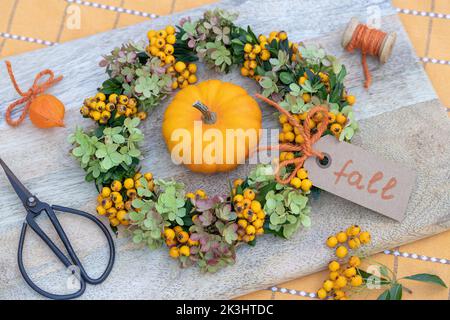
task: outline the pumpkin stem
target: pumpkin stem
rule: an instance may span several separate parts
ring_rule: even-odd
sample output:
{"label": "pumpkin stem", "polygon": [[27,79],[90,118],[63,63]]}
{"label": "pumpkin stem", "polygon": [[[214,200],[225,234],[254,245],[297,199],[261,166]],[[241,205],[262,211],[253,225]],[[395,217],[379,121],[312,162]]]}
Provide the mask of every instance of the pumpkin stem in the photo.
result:
{"label": "pumpkin stem", "polygon": [[199,101],[198,101],[193,104],[193,107],[199,110],[202,114],[202,119],[205,124],[212,124],[216,123],[217,119],[216,113],[209,110],[207,106],[201,102]]}

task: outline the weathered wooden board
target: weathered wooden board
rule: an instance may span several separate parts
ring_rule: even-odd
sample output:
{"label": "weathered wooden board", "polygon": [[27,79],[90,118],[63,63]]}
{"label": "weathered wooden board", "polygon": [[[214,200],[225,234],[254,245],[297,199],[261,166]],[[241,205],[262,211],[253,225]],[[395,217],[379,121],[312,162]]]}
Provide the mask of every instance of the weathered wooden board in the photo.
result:
{"label": "weathered wooden board", "polygon": [[[330,52],[342,57],[350,73],[348,84],[350,91],[358,97],[357,115],[361,122],[361,131],[355,139],[355,143],[370,151],[414,169],[418,172],[417,186],[412,195],[405,221],[399,223],[324,192],[312,204],[313,228],[299,232],[290,242],[266,236],[254,248],[240,247],[236,265],[213,275],[201,275],[196,269],[180,270],[163,249],[153,252],[133,246],[125,239],[117,239],[117,262],[109,279],[98,287],[88,287],[85,298],[139,299],[143,298],[162,299],[230,298],[317,271],[325,266],[332,254],[322,244],[327,235],[355,222],[372,231],[373,243],[367,251],[373,253],[440,232],[450,228],[450,124],[433,90],[389,1],[383,0],[360,1],[274,0],[269,1],[247,0],[228,0],[216,5],[238,11],[240,25],[250,24],[258,34],[284,28],[292,39],[322,44]],[[108,52],[115,46],[130,39],[143,39],[148,29],[175,23],[187,12],[137,25],[10,58],[18,81],[26,89],[42,68],[50,68],[66,77],[64,81],[50,90],[67,105],[66,128],[44,131],[35,129],[28,121],[18,129],[9,128],[1,118],[0,127],[0,155],[26,184],[42,199],[52,203],[75,207],[94,213],[96,191],[93,185],[83,181],[84,173],[68,154],[69,146],[65,137],[78,125],[89,126],[90,122],[79,117],[78,109],[83,99],[93,93],[105,77],[102,69],[97,66],[101,55]],[[381,68],[374,59],[369,59],[374,82],[369,91],[362,88],[363,79],[358,56],[344,53],[340,46],[341,35],[350,17],[355,16],[365,19],[372,5],[380,10],[383,30],[398,32],[398,40],[391,60]],[[28,288],[20,276],[16,261],[16,253],[20,227],[24,217],[24,210],[4,176],[0,174],[2,205],[0,212],[0,298],[38,298],[36,294]],[[175,176],[192,188],[201,187],[212,193],[223,193],[228,179],[243,175],[250,169],[245,165],[230,174],[207,177],[190,173],[171,163],[160,133],[164,104],[156,110],[144,127],[146,136],[144,168],[153,171],[157,177]],[[76,249],[91,272],[101,272],[108,250],[99,233],[87,222],[62,214],[61,219]],[[26,264],[34,279],[47,288],[65,288],[66,276],[59,263],[33,233],[29,233],[25,254]],[[0,84],[1,110],[17,98],[4,67],[0,67]],[[219,78],[239,84],[254,92],[258,89],[251,81],[241,78],[236,72],[225,76],[219,76],[201,68],[200,79]],[[264,113],[264,127],[277,128],[269,107],[262,106]],[[188,13],[192,16],[201,15],[203,8]],[[62,282],[58,285],[52,283],[55,278]]]}

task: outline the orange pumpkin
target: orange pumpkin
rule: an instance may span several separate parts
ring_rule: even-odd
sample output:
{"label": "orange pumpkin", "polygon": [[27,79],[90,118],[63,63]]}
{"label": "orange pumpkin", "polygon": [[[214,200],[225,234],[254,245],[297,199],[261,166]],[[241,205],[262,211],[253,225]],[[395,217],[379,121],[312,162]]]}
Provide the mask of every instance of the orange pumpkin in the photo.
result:
{"label": "orange pumpkin", "polygon": [[62,102],[53,95],[44,94],[36,97],[31,103],[29,110],[29,116],[31,121],[36,127],[40,128],[63,127],[64,123],[63,121],[65,113],[65,108]]}
{"label": "orange pumpkin", "polygon": [[196,85],[192,85],[185,88],[178,93],[166,110],[162,126],[162,132],[173,161],[184,165],[194,172],[207,173],[226,172],[234,169],[240,164],[244,163],[250,153],[256,149],[259,140],[262,123],[262,114],[257,102],[242,88],[234,84],[215,80],[209,80]]}

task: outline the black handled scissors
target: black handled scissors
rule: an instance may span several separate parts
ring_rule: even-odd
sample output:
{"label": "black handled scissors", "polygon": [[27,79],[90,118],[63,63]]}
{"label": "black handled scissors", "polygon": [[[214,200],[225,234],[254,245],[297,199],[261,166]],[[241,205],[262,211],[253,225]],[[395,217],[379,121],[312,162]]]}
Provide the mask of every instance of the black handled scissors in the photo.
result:
{"label": "black handled scissors", "polygon": [[[113,239],[109,231],[101,221],[92,215],[79,210],[52,205],[39,201],[38,198],[30,193],[0,158],[0,164],[3,168],[10,182],[24,206],[27,212],[26,218],[23,224],[21,232],[18,250],[18,261],[19,269],[24,279],[31,288],[45,297],[56,300],[73,299],[81,296],[86,289],[86,283],[94,285],[102,283],[109,275],[112,269],[115,258],[115,248]],[[72,274],[76,274],[72,267],[76,267],[79,271],[79,278],[80,286],[79,290],[74,293],[68,294],[52,294],[42,289],[35,284],[28,275],[25,269],[23,261],[23,250],[26,232],[28,225],[36,233],[68,269],[72,268]],[[84,217],[94,222],[102,231],[106,237],[109,245],[109,259],[108,264],[103,274],[99,277],[95,279],[91,278],[86,272],[56,216],[55,211],[70,213]],[[47,214],[62,242],[69,256],[68,258],[44,232],[34,220],[43,212]]]}

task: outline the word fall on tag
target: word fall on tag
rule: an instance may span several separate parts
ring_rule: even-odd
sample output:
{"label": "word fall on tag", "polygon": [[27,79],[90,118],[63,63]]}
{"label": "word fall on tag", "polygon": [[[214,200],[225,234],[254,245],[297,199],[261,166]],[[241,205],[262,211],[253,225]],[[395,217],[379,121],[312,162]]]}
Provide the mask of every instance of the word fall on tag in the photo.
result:
{"label": "word fall on tag", "polygon": [[358,147],[345,142],[339,142],[333,136],[328,135],[318,141],[313,147],[317,150],[321,150],[326,157],[323,161],[313,157],[306,161],[304,166],[315,186],[321,189],[368,208],[398,221],[402,221],[405,216],[408,203],[416,178],[415,172],[401,165],[380,158]]}

